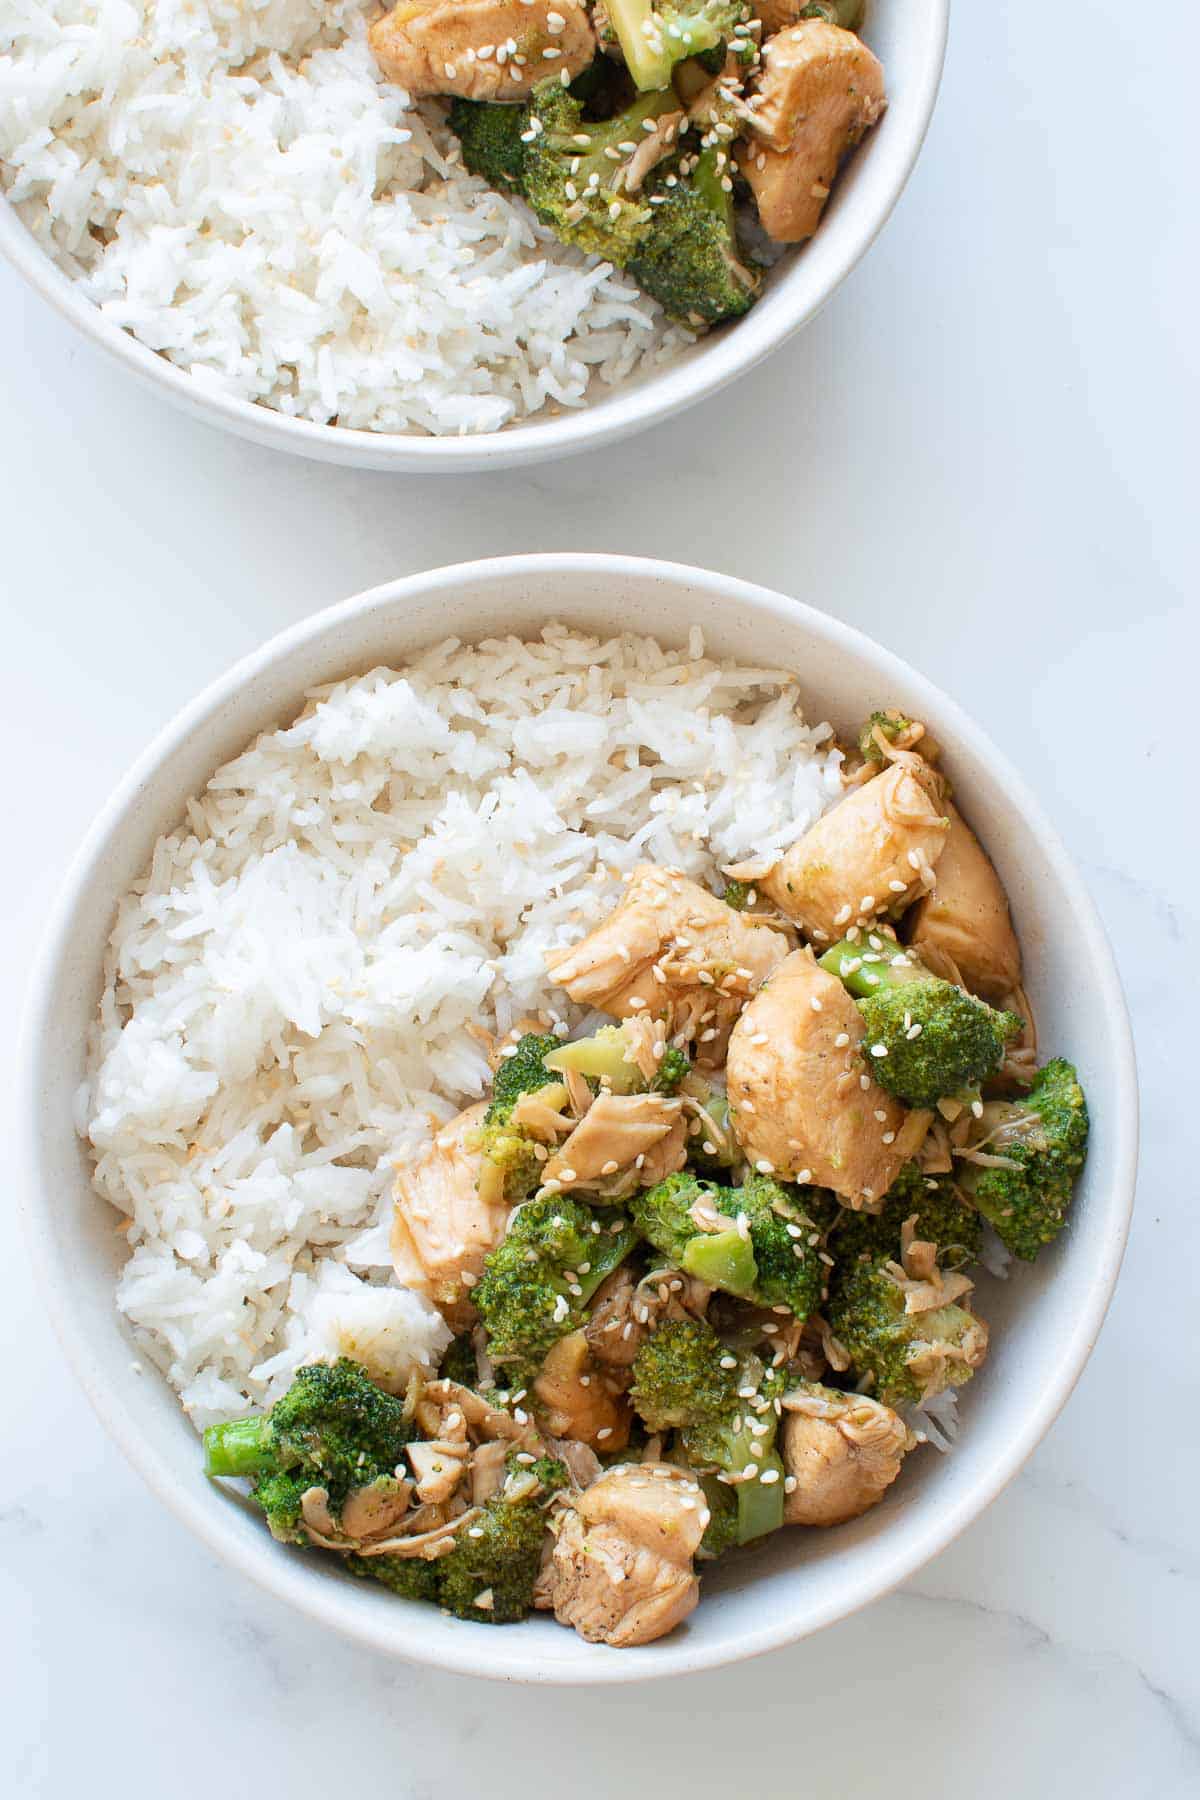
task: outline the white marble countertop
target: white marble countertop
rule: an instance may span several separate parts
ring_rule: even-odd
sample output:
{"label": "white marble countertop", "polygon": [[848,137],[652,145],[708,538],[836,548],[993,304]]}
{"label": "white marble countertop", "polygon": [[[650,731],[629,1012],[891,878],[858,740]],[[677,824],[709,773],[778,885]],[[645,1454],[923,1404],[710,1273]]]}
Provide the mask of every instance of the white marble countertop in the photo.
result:
{"label": "white marble countertop", "polygon": [[[329,1637],[219,1566],[149,1494],[99,1429],[51,1338],[19,1243],[1,1316],[0,1607],[9,1648],[0,1696],[0,1791],[14,1795],[209,1798],[258,1792],[526,1796],[533,1782],[600,1798],[634,1778],[668,1796],[790,1788],[831,1800],[970,1792],[979,1800],[1073,1792],[1111,1800],[1181,1800],[1200,1791],[1200,1706],[1196,1270],[1200,1263],[1195,1156],[1176,1096],[1190,1076],[1199,938],[1192,731],[1200,634],[1195,603],[1194,112],[1180,78],[1200,40],[1188,8],[1151,27],[1143,10],[1102,0],[1085,10],[960,6],[941,106],[918,173],[880,245],[814,327],[739,388],[625,448],[524,473],[433,484],[309,467],[213,434],[139,391],[0,270],[2,487],[8,685],[1,719],[12,843],[3,952],[15,1004],[47,905],[84,826],[122,768],[176,707],[239,654],[310,610],[392,575],[473,555],[587,546],[666,555],[762,580],[834,611],[908,655],[972,709],[1038,787],[1092,883],[1124,970],[1139,1044],[1145,1108],[1141,1194],[1126,1266],[1101,1343],[1065,1414],[1024,1473],[973,1529],[899,1593],[817,1639],[733,1670],[634,1690],[556,1693],[508,1689],[390,1664]],[[755,497],[751,532],[736,528],[728,466]]]}

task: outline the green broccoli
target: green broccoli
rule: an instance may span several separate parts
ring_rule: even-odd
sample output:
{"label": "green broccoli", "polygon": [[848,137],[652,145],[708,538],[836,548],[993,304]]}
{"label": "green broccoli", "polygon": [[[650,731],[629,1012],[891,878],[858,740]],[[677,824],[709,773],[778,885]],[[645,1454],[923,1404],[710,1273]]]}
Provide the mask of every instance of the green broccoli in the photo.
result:
{"label": "green broccoli", "polygon": [[709,1510],[709,1519],[697,1551],[697,1560],[706,1561],[715,1560],[737,1545],[739,1540],[739,1508],[734,1489],[711,1475],[704,1474],[697,1477],[701,1484]]}
{"label": "green broccoli", "polygon": [[1003,1160],[1007,1166],[986,1166],[967,1160],[958,1164],[957,1181],[1014,1255],[1033,1262],[1042,1247],[1057,1237],[1065,1222],[1075,1183],[1085,1161],[1089,1129],[1086,1098],[1074,1067],[1064,1059],[1054,1059],[1039,1071],[1027,1095],[1018,1101],[986,1103],[973,1146]]}
{"label": "green broccoli", "polygon": [[470,1334],[454,1337],[443,1354],[438,1372],[439,1378],[452,1381],[460,1385],[474,1389],[479,1379],[477,1359]]}
{"label": "green broccoli", "polygon": [[742,315],[754,304],[762,277],[740,254],[734,206],[732,173],[725,150],[709,144],[690,156],[686,176],[681,162],[660,164],[648,184],[648,200],[654,215],[627,264],[628,273],[675,318],[695,327]]}
{"label": "green broccoli", "polygon": [[523,195],[526,152],[525,134],[529,131],[529,110],[527,106],[476,102],[459,98],[452,102],[447,121],[459,139],[466,168],[500,190]]}
{"label": "green broccoli", "polygon": [[737,1541],[744,1544],[780,1526],[783,1512],[783,1468],[774,1447],[778,1421],[774,1403],[787,1383],[782,1371],[766,1370],[757,1356],[729,1351],[706,1321],[688,1319],[666,1321],[639,1348],[633,1367],[631,1402],[652,1431],[678,1430],[680,1447],[690,1466],[699,1471],[715,1471],[731,1478],[737,1502]]}
{"label": "green broccoli", "polygon": [[353,1553],[345,1558],[345,1568],[357,1577],[373,1579],[400,1597],[415,1600],[436,1601],[438,1597],[438,1563],[419,1558],[388,1555],[367,1557]]}
{"label": "green broccoli", "polygon": [[902,1227],[910,1217],[916,1216],[916,1236],[937,1245],[940,1266],[957,1271],[978,1258],[982,1236],[981,1217],[961,1200],[949,1176],[926,1177],[916,1163],[908,1163],[901,1170],[877,1212],[845,1210],[837,1221],[828,1246],[840,1264],[862,1257],[884,1256],[900,1260]]}
{"label": "green broccoli", "polygon": [[523,1619],[530,1610],[547,1527],[546,1506],[550,1497],[568,1483],[568,1471],[561,1462],[544,1456],[531,1463],[521,1463],[518,1452],[507,1459],[505,1485],[485,1506],[467,1531],[458,1532],[454,1549],[436,1563],[437,1595],[443,1607],[459,1617],[498,1625]]}
{"label": "green broccoli", "polygon": [[[520,192],[541,220],[564,241],[625,268],[669,313],[695,326],[742,314],[753,303],[759,276],[740,258],[726,153],[710,145],[685,156],[680,146],[653,170],[642,192],[631,195],[625,185],[630,161],[657,120],[680,113],[680,102],[670,85],[642,94],[605,120],[588,120],[578,81],[570,89],[553,78],[539,84],[526,108],[460,105],[451,110],[451,123],[460,134],[466,167],[501,186]],[[487,126],[479,113],[493,110],[518,115],[519,131],[510,120]]]}
{"label": "green broccoli", "polygon": [[[819,1190],[800,1188],[752,1173],[740,1187],[729,1188],[682,1171],[629,1200],[630,1211],[641,1232],[672,1265],[725,1292],[762,1305],[787,1305],[801,1320],[818,1307],[825,1281],[819,1239],[833,1218],[834,1206]],[[728,1230],[700,1229],[692,1212],[697,1208],[711,1216],[722,1215],[731,1221]]]}
{"label": "green broccoli", "polygon": [[984,1359],[987,1342],[986,1328],[968,1309],[953,1302],[919,1314],[906,1312],[906,1292],[897,1266],[889,1257],[879,1256],[838,1267],[825,1314],[834,1334],[845,1348],[857,1374],[871,1376],[873,1396],[889,1405],[926,1400],[948,1387],[964,1384]]}
{"label": "green broccoli", "polygon": [[637,1241],[637,1231],[614,1209],[591,1208],[572,1196],[556,1194],[529,1201],[514,1214],[504,1241],[485,1259],[484,1272],[472,1295],[487,1333],[489,1355],[512,1390],[530,1385],[553,1345],[585,1322],[585,1305],[602,1281],[623,1261]]}
{"label": "green broccoli", "polygon": [[673,1095],[691,1068],[686,1052],[672,1046],[667,1047],[659,1061],[656,1073],[648,1080],[634,1060],[631,1051],[630,1020],[620,1024],[601,1027],[591,1036],[561,1044],[546,1058],[546,1068],[556,1074],[574,1070],[620,1096],[651,1091]]}
{"label": "green broccoli", "polygon": [[[882,765],[885,759],[876,737],[877,732],[893,744],[912,728],[914,721],[897,710],[881,710],[872,712],[861,728],[857,741],[858,750],[865,761]],[[812,8],[809,16],[817,16],[817,9]]]}
{"label": "green broccoli", "polygon": [[529,131],[534,134],[525,151],[523,195],[540,219],[564,241],[625,267],[636,251],[652,217],[645,196],[630,197],[623,191],[623,174],[650,124],[680,109],[674,90],[640,95],[627,108],[602,121],[586,121],[583,102],[553,78],[535,88],[529,108]]}
{"label": "green broccoli", "polygon": [[723,901],[734,910],[739,912],[745,910],[750,903],[750,897],[754,890],[751,884],[738,880],[728,880],[725,885],[722,895]]}
{"label": "green broccoli", "polygon": [[718,1197],[726,1191],[684,1169],[651,1188],[631,1196],[628,1203],[631,1216],[643,1236],[671,1264],[722,1290],[747,1298],[754,1297],[757,1269],[748,1233],[740,1233],[733,1224],[728,1231],[701,1233],[689,1209],[700,1204],[719,1211]]}
{"label": "green broccoli", "polygon": [[741,1153],[730,1122],[730,1109],[727,1094],[724,1089],[713,1086],[701,1076],[693,1073],[688,1083],[687,1092],[703,1109],[704,1117],[700,1120],[701,1131],[689,1134],[687,1146],[688,1162],[703,1175],[714,1175],[720,1179],[741,1160]]}
{"label": "green broccoli", "polygon": [[554,1087],[558,1092],[547,1097],[551,1104],[566,1105],[567,1091],[546,1068],[546,1056],[559,1047],[556,1037],[526,1034],[503,1054],[495,1074],[493,1098],[485,1114],[479,1140],[483,1158],[479,1181],[480,1195],[489,1202],[515,1204],[525,1199],[540,1183],[540,1159],[537,1154],[535,1138],[510,1123],[513,1109],[524,1094]]}
{"label": "green broccoli", "polygon": [[255,1496],[274,1535],[285,1541],[307,1542],[300,1520],[300,1497],[308,1487],[325,1487],[335,1519],[349,1492],[381,1481],[392,1483],[415,1434],[401,1400],[374,1386],[359,1363],[343,1358],[332,1364],[313,1364],[299,1369],[290,1388],[268,1413],[212,1425],[204,1433],[206,1472],[209,1476],[255,1478]]}
{"label": "green broccoli", "polygon": [[933,1108],[941,1101],[972,1093],[1001,1067],[1008,1045],[1023,1029],[1023,1021],[1013,1013],[998,1011],[924,969],[916,954],[880,932],[870,932],[864,941],[841,940],[819,959],[821,967],[840,978],[858,1003],[865,1027],[864,1044],[871,1070],[879,1084],[910,1107]]}
{"label": "green broccoli", "polygon": [[633,79],[640,90],[659,90],[669,87],[673,67],[680,61],[715,50],[728,39],[744,37],[751,10],[740,0],[667,0],[656,9],[651,0],[605,0],[608,19]]}

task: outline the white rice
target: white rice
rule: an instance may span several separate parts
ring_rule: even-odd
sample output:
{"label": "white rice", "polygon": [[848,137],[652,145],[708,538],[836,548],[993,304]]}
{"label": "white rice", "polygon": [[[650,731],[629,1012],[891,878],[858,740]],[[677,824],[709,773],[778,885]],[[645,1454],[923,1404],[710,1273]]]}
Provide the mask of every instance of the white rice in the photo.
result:
{"label": "white rice", "polygon": [[366,24],[378,9],[365,0],[6,0],[0,20],[0,179],[36,240],[108,317],[212,388],[306,419],[390,432],[447,434],[489,431],[538,412],[582,405],[593,381],[610,385],[671,359],[690,341],[635,285],[606,265],[560,245],[524,208],[464,172],[440,102],[416,103],[380,78],[366,42]]}
{"label": "white rice", "polygon": [[722,863],[783,849],[840,794],[840,759],[828,727],[803,724],[791,674],[705,661],[699,631],[681,653],[632,636],[601,643],[552,626],[538,643],[441,644],[399,674],[380,669],[317,695],[297,723],[268,733],[215,775],[118,910],[79,1122],[95,1153],[97,1190],[127,1217],[130,1250],[116,1298],[145,1354],[168,1375],[197,1426],[272,1399],[301,1360],[355,1343],[390,1383],[446,1342],[440,1318],[415,1297],[388,1287],[387,1223],[394,1167],[426,1145],[432,1129],[487,1090],[490,1068],[473,1028],[502,1035],[530,1015],[572,1029],[582,1017],[545,978],[543,952],[583,936],[621,895],[620,874],[644,859],[677,866],[719,889]]}

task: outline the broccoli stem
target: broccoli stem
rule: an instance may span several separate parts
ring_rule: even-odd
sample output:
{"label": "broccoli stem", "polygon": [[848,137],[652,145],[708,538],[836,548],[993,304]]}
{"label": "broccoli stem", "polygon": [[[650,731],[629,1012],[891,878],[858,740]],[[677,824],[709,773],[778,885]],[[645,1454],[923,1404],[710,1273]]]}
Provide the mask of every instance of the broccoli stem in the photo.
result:
{"label": "broccoli stem", "polygon": [[[874,931],[860,941],[841,940],[818,959],[819,966],[840,979],[850,994],[857,999],[866,999],[885,990],[928,979],[928,973],[906,947]],[[904,958],[897,966],[896,958]]]}
{"label": "broccoli stem", "polygon": [[752,1297],[757,1283],[758,1271],[752,1244],[735,1229],[717,1233],[699,1233],[686,1244],[681,1262],[684,1271],[707,1284],[743,1298]]}
{"label": "broccoli stem", "polygon": [[274,1467],[275,1453],[268,1415],[259,1415],[215,1424],[206,1428],[203,1435],[205,1454],[205,1471],[209,1476],[234,1477],[260,1474]]}
{"label": "broccoli stem", "polygon": [[[737,1542],[743,1545],[780,1528],[783,1523],[785,1471],[780,1457],[773,1450],[758,1463],[759,1479],[739,1483],[735,1489],[738,1507]],[[762,1475],[771,1470],[777,1475],[774,1483],[763,1484]]]}
{"label": "broccoli stem", "polygon": [[643,92],[663,89],[669,86],[674,59],[667,51],[664,43],[661,24],[655,14],[651,0],[608,0],[608,17],[636,87]]}

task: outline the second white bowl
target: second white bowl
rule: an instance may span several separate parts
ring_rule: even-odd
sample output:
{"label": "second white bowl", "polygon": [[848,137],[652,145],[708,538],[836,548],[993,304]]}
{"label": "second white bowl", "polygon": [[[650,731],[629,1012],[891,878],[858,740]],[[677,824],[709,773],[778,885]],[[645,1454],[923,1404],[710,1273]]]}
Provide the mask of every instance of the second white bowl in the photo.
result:
{"label": "second white bowl", "polygon": [[[25,1040],[21,1199],[49,1309],[78,1375],[110,1432],[157,1493],[226,1561],[321,1622],[388,1653],[475,1675],[568,1683],[627,1681],[712,1667],[797,1639],[875,1599],[935,1555],[988,1505],[1022,1465],[1069,1395],[1099,1331],[1120,1264],[1132,1200],[1137,1138],[1136,1074],[1120,982],[1088,892],[1032,794],[963,710],[896,657],[837,621],[762,588],[678,565],[595,555],[540,555],[463,565],[397,581],[318,615],[276,638],[205,691],[152,745],[101,814],[70,873],[34,979]],[[72,1125],[73,1098],[84,1071],[85,1038],[99,998],[104,950],[118,899],[145,867],[156,837],[179,821],[187,799],[258,732],[297,713],[309,689],[382,663],[396,665],[436,639],[538,632],[551,618],[598,634],[630,629],[680,644],[697,624],[715,655],[795,669],[807,715],[849,729],[873,706],[894,702],[926,720],[944,750],[957,795],[993,855],[1011,898],[1044,1047],[1077,1061],[1092,1104],[1092,1148],[1067,1233],[1034,1267],[988,1289],[982,1310],[994,1329],[989,1364],[963,1392],[961,1441],[950,1456],[913,1455],[883,1504],[857,1522],[834,1531],[783,1531],[763,1549],[706,1575],[702,1603],[687,1625],[663,1642],[630,1652],[591,1646],[545,1617],[502,1629],[458,1620],[343,1576],[329,1560],[276,1545],[253,1509],[205,1480],[199,1442],[173,1394],[156,1375],[135,1373],[133,1348],[112,1301],[122,1246],[109,1210],[91,1189],[89,1161]]]}

